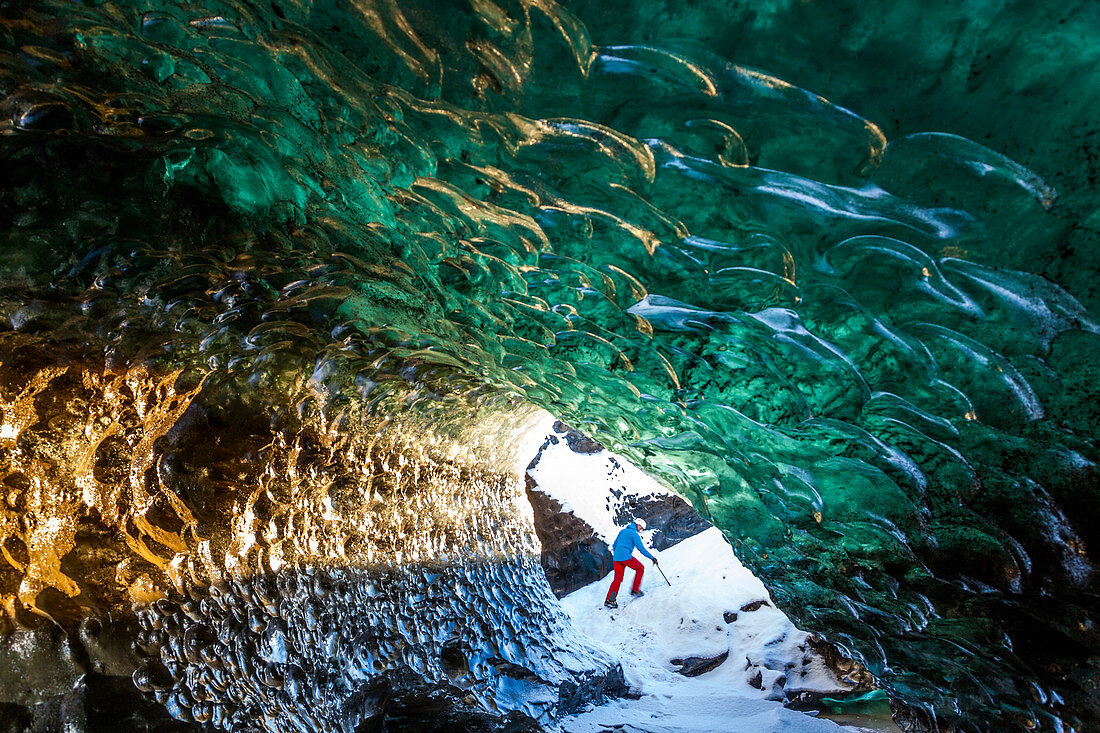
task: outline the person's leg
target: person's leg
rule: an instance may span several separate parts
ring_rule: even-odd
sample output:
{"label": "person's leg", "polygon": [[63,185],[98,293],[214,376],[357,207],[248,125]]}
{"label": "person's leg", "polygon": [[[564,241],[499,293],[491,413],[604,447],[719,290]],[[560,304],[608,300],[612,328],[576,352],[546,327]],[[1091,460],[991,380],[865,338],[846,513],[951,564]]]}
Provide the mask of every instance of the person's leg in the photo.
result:
{"label": "person's leg", "polygon": [[640,561],[632,557],[623,564],[634,570],[635,574],[633,584],[632,591],[636,592],[640,591],[640,587],[644,572],[644,567]]}
{"label": "person's leg", "polygon": [[609,591],[607,595],[607,600],[615,598],[623,578],[625,567],[627,563],[615,561],[613,564],[614,566],[614,571],[613,580]]}

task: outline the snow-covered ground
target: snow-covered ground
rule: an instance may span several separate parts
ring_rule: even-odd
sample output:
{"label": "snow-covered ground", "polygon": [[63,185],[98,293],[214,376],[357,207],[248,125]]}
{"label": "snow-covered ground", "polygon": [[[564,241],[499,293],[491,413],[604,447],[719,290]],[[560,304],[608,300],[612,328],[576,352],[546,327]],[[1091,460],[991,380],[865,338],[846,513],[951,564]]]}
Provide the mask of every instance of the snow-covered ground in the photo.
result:
{"label": "snow-covered ground", "polygon": [[[729,658],[712,672],[701,676],[752,697],[782,696],[785,681],[788,695],[807,690],[839,692],[849,687],[841,684],[819,658],[807,652],[806,634],[796,629],[783,612],[768,604],[747,612],[739,610],[770,599],[764,586],[737,561],[720,531],[713,527],[657,555],[670,586],[647,560],[642,589],[646,596],[634,599],[625,590],[633,572],[629,571],[619,596],[620,608],[611,611],[602,606],[611,578],[579,589],[562,600],[562,605],[577,627],[615,651],[630,682],[643,689],[653,684],[686,679],[669,660],[690,657],[713,657],[729,651]],[[726,623],[724,613],[735,615],[736,619]],[[759,676],[756,686],[749,682]]]}
{"label": "snow-covered ground", "polygon": [[[621,661],[627,681],[644,696],[639,700],[619,700],[561,721],[561,729],[570,733],[595,733],[622,724],[624,729],[661,733],[679,731],[809,732],[842,730],[836,724],[784,708],[781,703],[765,698],[782,694],[785,664],[797,664],[785,675],[798,676],[797,689],[839,690],[834,674],[818,659],[806,653],[804,633],[798,631],[781,611],[767,604],[747,613],[740,611],[741,606],[769,598],[762,584],[737,561],[720,531],[712,528],[657,555],[672,586],[668,586],[648,561],[643,583],[644,597],[632,598],[625,589],[632,575],[629,570],[619,597],[620,609],[606,610],[602,605],[611,578],[584,587],[561,601],[577,629],[591,637]],[[688,657],[713,657],[728,651],[730,656],[714,670],[692,679],[679,674],[670,660]],[[722,613],[736,612],[737,620],[727,624]],[[749,684],[754,677],[762,689]]]}
{"label": "snow-covered ground", "polygon": [[[561,600],[576,629],[620,660],[629,685],[642,696],[639,700],[619,699],[559,721],[559,729],[568,733],[623,731],[654,733],[729,731],[739,733],[817,733],[860,730],[785,708],[778,700],[806,691],[835,692],[849,688],[808,648],[806,636],[773,604],[765,586],[742,565],[719,530],[711,528],[656,554],[671,587],[652,564],[644,559],[643,597],[633,599],[628,592],[634,574],[628,569],[618,596],[620,608],[610,611],[602,605],[610,583],[610,576],[580,589]],[[589,455],[573,453],[563,441],[545,448],[532,475],[540,488],[590,525],[605,543],[615,538],[614,510],[629,495],[673,493],[609,450]],[[671,660],[689,657],[714,657],[727,652],[729,657],[713,670],[692,678],[680,674]]]}

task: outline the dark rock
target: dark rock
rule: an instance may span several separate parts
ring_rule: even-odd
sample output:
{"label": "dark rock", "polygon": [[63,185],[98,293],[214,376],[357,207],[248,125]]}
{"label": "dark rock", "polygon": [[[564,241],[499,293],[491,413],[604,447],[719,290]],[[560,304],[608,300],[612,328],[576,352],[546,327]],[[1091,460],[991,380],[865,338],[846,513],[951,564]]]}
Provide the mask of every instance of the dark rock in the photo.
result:
{"label": "dark rock", "polygon": [[837,700],[841,701],[864,694],[838,688],[834,690],[803,691],[793,698],[789,699],[784,703],[785,707],[800,711],[825,711],[836,704]]}
{"label": "dark rock", "polygon": [[767,600],[757,600],[743,605],[740,610],[743,612],[752,612],[757,610],[764,606],[772,606]]}
{"label": "dark rock", "polygon": [[641,518],[646,521],[648,529],[653,530],[650,540],[650,544],[654,550],[662,551],[713,526],[710,522],[700,516],[688,502],[675,495],[640,496],[627,496],[616,510],[614,519],[617,525],[624,526],[635,518]]}
{"label": "dark rock", "polygon": [[754,675],[748,680],[748,684],[753,687],[762,691],[763,687],[763,679],[761,670],[757,669]]}
{"label": "dark rock", "polygon": [[533,471],[538,465],[545,449],[552,445],[556,445],[559,443],[559,439],[553,435],[549,435],[540,447],[539,450],[534,458],[526,468],[527,473]]}
{"label": "dark rock", "polygon": [[618,664],[605,673],[588,676],[578,681],[566,680],[559,685],[559,695],[558,714],[565,715],[581,712],[590,702],[598,705],[610,699],[616,698],[639,699],[640,695],[631,691],[626,681],[622,669]]}
{"label": "dark rock", "polygon": [[723,617],[726,623],[729,624],[735,622],[739,615],[735,612],[728,611],[723,613]]}
{"label": "dark rock", "polygon": [[559,434],[563,434],[569,448],[576,453],[588,455],[598,453],[606,449],[601,444],[577,431],[571,429],[559,420],[554,423],[553,429]]}
{"label": "dark rock", "polygon": [[535,531],[542,545],[541,564],[554,594],[559,598],[600,579],[610,572],[613,566],[611,554],[606,544],[595,536],[594,529],[572,513],[563,513],[561,504],[540,491],[534,479],[528,474],[526,480],[527,495],[534,512]]}
{"label": "dark rock", "polygon": [[670,660],[671,663],[681,667],[677,671],[681,674],[688,677],[695,677],[711,671],[715,669],[723,663],[729,657],[729,650],[721,654],[714,657],[689,657],[681,659],[674,659]]}
{"label": "dark rock", "polygon": [[365,685],[344,704],[344,729],[356,733],[442,733],[454,731],[473,733],[536,733],[543,730],[536,721],[528,716],[518,712],[496,715],[479,707],[465,691],[452,685],[427,681],[409,670],[398,670],[386,672]]}
{"label": "dark rock", "polygon": [[820,700],[826,693],[803,691],[793,698],[789,699],[785,705],[787,707],[795,710],[802,711],[817,710],[821,708]]}

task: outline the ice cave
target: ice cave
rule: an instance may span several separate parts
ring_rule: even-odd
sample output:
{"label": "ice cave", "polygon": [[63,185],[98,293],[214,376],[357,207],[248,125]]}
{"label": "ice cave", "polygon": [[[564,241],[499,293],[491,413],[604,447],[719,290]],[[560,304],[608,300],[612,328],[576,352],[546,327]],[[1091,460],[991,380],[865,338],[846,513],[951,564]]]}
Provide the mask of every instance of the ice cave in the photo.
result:
{"label": "ice cave", "polygon": [[[1100,433],[1100,2],[1067,0],[0,0],[0,733],[446,733],[856,733],[1100,732]],[[645,560],[641,592],[605,606],[621,532],[632,526],[659,564]]]}

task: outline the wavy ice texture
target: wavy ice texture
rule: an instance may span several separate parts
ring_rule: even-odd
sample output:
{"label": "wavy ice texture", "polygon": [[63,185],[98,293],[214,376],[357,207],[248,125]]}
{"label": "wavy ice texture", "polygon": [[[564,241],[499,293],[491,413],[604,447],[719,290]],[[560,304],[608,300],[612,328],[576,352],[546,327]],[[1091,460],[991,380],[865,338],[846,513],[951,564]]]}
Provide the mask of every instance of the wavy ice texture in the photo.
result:
{"label": "wavy ice texture", "polygon": [[[7,624],[72,623],[104,606],[206,598],[205,586],[311,572],[317,563],[382,570],[448,555],[520,568],[508,583],[529,587],[530,531],[506,484],[517,427],[534,403],[662,477],[718,525],[788,613],[860,658],[919,725],[1057,730],[1095,725],[1096,458],[1096,322],[1070,292],[1097,302],[1082,268],[1049,268],[1059,257],[1080,264],[1095,202],[1073,189],[1067,207],[1038,175],[990,148],[948,133],[887,137],[874,122],[786,81],[681,44],[621,43],[601,12],[582,4],[593,25],[548,0],[461,4],[341,2],[71,3],[52,0],[3,8],[3,317],[4,482],[0,574]],[[285,685],[258,703],[247,696],[257,678],[245,676],[201,713],[229,725],[228,705],[307,706],[313,698]],[[159,636],[146,644],[171,662],[167,689],[203,687],[202,658]],[[817,10],[775,6],[758,17],[729,10],[749,37],[775,38]],[[407,473],[408,490],[374,498],[360,461],[371,459],[401,487],[401,455],[443,479]],[[417,524],[435,491],[486,524],[433,516]],[[656,6],[635,23],[690,28],[697,10],[668,14]],[[538,640],[554,624],[548,591],[532,590]],[[487,609],[508,607],[492,583],[472,582]],[[439,643],[374,609],[406,642]],[[850,40],[874,47],[874,33],[857,14]],[[823,20],[776,45],[797,53]],[[388,610],[401,593],[377,602],[349,586],[346,595]],[[183,716],[199,698],[179,691],[171,708]],[[1081,8],[1068,11],[1071,28],[1095,29]],[[1032,22],[1012,7],[994,27]],[[894,9],[882,16],[901,29],[912,14]],[[836,73],[861,78],[839,51]],[[214,606],[183,615],[226,620]],[[562,674],[553,653],[538,676]],[[267,716],[277,730],[306,720]]]}

